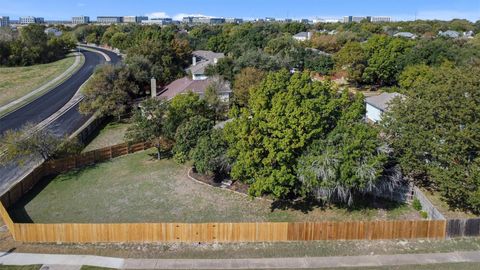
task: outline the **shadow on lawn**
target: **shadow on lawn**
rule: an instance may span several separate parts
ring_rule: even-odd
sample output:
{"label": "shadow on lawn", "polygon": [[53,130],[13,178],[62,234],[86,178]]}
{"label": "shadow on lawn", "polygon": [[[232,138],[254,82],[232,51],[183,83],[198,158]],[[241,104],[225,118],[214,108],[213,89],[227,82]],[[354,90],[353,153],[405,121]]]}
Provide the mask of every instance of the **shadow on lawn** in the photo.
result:
{"label": "shadow on lawn", "polygon": [[405,205],[405,203],[396,202],[372,196],[364,196],[366,197],[357,198],[354,205],[350,206],[346,204],[342,203],[329,204],[315,199],[311,197],[303,198],[295,200],[279,200],[272,202],[271,207],[270,206],[272,212],[276,210],[289,210],[300,211],[305,214],[307,214],[315,209],[326,210],[333,207],[340,209],[344,209],[350,212],[370,210],[381,210],[390,211],[401,207]]}
{"label": "shadow on lawn", "polygon": [[57,176],[54,175],[45,177],[38,182],[34,187],[17,202],[12,206],[8,210],[9,213],[13,221],[17,223],[34,223],[34,222],[29,215],[26,209],[26,206],[40,193],[48,186],[48,184]]}

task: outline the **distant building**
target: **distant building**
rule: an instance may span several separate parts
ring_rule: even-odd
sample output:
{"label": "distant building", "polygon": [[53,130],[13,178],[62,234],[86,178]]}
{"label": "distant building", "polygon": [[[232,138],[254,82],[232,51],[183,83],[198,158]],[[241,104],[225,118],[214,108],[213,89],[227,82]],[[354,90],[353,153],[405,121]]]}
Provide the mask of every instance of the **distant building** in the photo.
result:
{"label": "distant building", "polygon": [[227,23],[239,24],[243,23],[243,19],[239,18],[226,18],[225,21]]}
{"label": "distant building", "polygon": [[48,35],[52,35],[58,37],[62,35],[63,34],[60,30],[56,28],[50,27],[51,28],[46,28],[44,32]]}
{"label": "distant building", "polygon": [[142,21],[147,21],[149,18],[146,16],[124,16],[123,19],[123,23],[142,23]]}
{"label": "distant building", "polygon": [[274,22],[277,20],[275,18],[271,17],[266,17],[265,20],[267,22]]}
{"label": "distant building", "polygon": [[88,16],[74,16],[76,17],[72,17],[72,24],[89,24],[90,22],[90,17]]}
{"label": "distant building", "polygon": [[113,24],[122,23],[123,21],[123,17],[113,16],[98,16],[97,19],[97,23],[102,24]]}
{"label": "distant building", "polygon": [[398,97],[403,97],[403,95],[396,93],[383,93],[377,96],[369,97],[365,99],[366,107],[366,120],[375,123],[379,122],[382,118],[382,114],[387,111],[388,111],[389,105],[392,101],[394,99]]}
{"label": "distant building", "polygon": [[314,23],[310,20],[308,19],[301,19],[300,22],[305,24],[309,24]]}
{"label": "distant building", "polygon": [[217,64],[218,60],[226,56],[222,53],[217,53],[210,51],[197,50],[192,53],[193,57],[192,58],[192,64],[187,70],[190,74],[191,72],[193,80],[204,80],[208,78],[205,74],[205,70],[208,66]]}
{"label": "distant building", "polygon": [[366,21],[376,23],[383,22],[391,22],[391,18],[389,17],[385,17],[367,16],[345,16],[343,20],[344,23],[348,23],[355,22],[359,23],[363,21],[364,20],[368,20]]}
{"label": "distant building", "polygon": [[64,25],[71,24],[71,21],[69,20],[45,20],[44,23],[48,25]]}
{"label": "distant building", "polygon": [[148,20],[144,20],[143,19],[142,24],[157,25],[161,25],[161,26],[165,25],[169,25],[173,24],[173,22],[172,18],[152,18]]}
{"label": "distant building", "polygon": [[464,32],[463,35],[464,37],[470,39],[474,38],[475,34],[473,31],[466,31],[468,32]]}
{"label": "distant building", "polygon": [[297,40],[298,41],[307,41],[311,39],[312,35],[312,33],[310,32],[302,32],[298,33],[294,35],[293,34],[293,39]]}
{"label": "distant building", "polygon": [[10,20],[8,16],[0,16],[0,27],[9,27],[10,25]]}
{"label": "distant building", "polygon": [[415,39],[417,36],[415,34],[408,32],[399,32],[393,35],[395,37],[400,37],[410,39]]}
{"label": "distant building", "polygon": [[443,31],[439,31],[438,36],[449,38],[453,38],[454,39],[459,38],[461,34],[459,32],[451,30],[449,30],[442,32]]}
{"label": "distant building", "polygon": [[43,24],[44,22],[44,18],[40,17],[27,16],[25,17],[20,17],[19,19],[19,23],[22,24],[26,25],[27,24]]}

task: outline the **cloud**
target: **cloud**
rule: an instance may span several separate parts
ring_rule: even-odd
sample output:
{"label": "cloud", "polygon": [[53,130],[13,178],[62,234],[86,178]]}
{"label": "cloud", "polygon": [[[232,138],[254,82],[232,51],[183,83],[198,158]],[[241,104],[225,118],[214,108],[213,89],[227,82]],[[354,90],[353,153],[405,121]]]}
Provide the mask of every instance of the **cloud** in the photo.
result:
{"label": "cloud", "polygon": [[180,13],[176,14],[172,16],[171,16],[165,12],[161,11],[157,11],[159,12],[154,12],[146,14],[149,18],[171,18],[175,20],[182,20],[184,16],[185,17],[193,16],[198,17],[213,17],[215,16],[211,16],[202,14],[198,14]]}

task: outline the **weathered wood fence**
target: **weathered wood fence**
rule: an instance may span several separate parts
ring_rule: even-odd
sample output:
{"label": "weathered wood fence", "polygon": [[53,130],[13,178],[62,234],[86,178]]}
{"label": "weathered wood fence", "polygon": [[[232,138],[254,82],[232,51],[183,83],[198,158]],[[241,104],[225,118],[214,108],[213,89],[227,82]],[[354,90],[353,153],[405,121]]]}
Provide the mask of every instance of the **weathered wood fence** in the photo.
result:
{"label": "weathered wood fence", "polygon": [[140,143],[135,145],[122,144],[92,151],[73,157],[46,162],[37,168],[0,198],[0,214],[15,240],[24,242],[79,243],[172,242],[264,242],[287,241],[332,240],[368,240],[391,239],[443,239],[447,237],[476,236],[480,234],[480,220],[409,220],[385,221],[313,222],[289,223],[284,222],[272,223],[142,223],[108,224],[31,224],[15,223],[9,215],[6,209],[14,203],[30,190],[45,176],[58,174],[111,159],[120,156],[144,150],[152,146],[148,143]]}

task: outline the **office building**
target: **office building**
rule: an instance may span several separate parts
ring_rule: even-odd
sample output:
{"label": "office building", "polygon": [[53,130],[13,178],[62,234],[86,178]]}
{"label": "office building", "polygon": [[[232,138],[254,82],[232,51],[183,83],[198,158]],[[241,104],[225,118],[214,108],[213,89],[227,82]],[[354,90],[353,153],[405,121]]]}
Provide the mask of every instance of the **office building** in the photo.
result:
{"label": "office building", "polygon": [[88,16],[74,16],[76,17],[72,17],[72,24],[89,24],[90,22],[90,17]]}
{"label": "office building", "polygon": [[368,16],[345,16],[343,22],[346,23],[356,22],[358,23],[364,20],[375,23],[384,22],[390,22],[391,20],[391,18],[390,17],[386,17]]}
{"label": "office building", "polygon": [[0,16],[0,27],[6,27],[10,26],[10,20],[8,16]]}
{"label": "office building", "polygon": [[142,23],[142,21],[147,21],[149,18],[146,16],[124,16],[123,18],[123,22],[126,23]]}
{"label": "office building", "polygon": [[44,18],[40,17],[27,16],[25,17],[20,17],[19,19],[19,23],[22,24],[43,24],[44,22]]}
{"label": "office building", "polygon": [[243,19],[239,18],[226,18],[225,21],[227,23],[239,24],[243,23]]}
{"label": "office building", "polygon": [[97,19],[97,23],[100,24],[111,24],[122,23],[123,21],[123,17],[113,16],[98,16]]}
{"label": "office building", "polygon": [[173,22],[172,18],[153,18],[146,20],[142,20],[141,22],[142,24],[157,25],[161,25],[161,26],[165,25],[169,25],[173,24]]}

